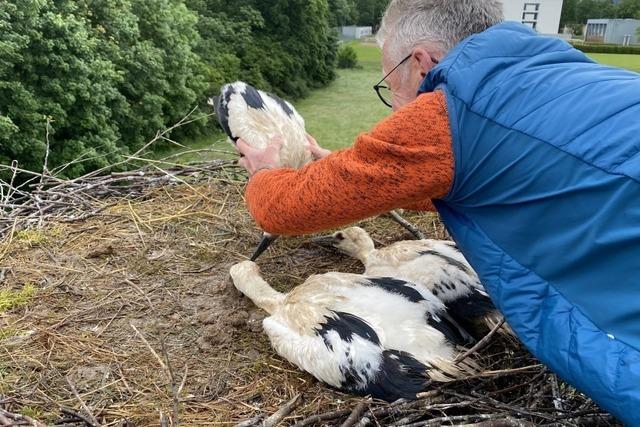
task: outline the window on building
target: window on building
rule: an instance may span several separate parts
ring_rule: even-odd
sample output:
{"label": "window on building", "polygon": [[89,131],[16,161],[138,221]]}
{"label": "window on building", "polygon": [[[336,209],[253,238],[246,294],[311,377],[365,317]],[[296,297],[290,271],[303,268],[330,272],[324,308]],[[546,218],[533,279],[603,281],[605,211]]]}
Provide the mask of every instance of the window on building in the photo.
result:
{"label": "window on building", "polygon": [[530,27],[535,30],[537,26],[538,18],[540,3],[524,3],[522,17],[522,23]]}

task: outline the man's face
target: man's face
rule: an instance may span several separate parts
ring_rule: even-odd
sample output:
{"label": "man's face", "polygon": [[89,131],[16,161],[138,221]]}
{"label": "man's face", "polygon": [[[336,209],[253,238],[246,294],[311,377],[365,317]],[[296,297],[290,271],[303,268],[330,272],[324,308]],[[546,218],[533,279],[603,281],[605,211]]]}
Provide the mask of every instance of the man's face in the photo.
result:
{"label": "man's face", "polygon": [[[385,80],[392,93],[392,102],[393,110],[396,111],[416,99],[418,89],[423,78],[421,74],[421,69],[420,64],[416,59],[412,57],[389,75]],[[384,76],[397,65],[385,43],[382,50],[382,70]]]}

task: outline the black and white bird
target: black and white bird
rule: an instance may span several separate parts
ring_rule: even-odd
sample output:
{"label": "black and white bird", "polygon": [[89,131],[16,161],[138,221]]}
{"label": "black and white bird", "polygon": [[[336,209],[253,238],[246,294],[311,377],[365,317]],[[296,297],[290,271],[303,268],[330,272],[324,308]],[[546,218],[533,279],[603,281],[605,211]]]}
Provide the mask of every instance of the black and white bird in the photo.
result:
{"label": "black and white bird", "polygon": [[428,385],[429,381],[448,381],[476,371],[479,367],[473,360],[453,363],[459,351],[458,345],[473,344],[472,338],[449,317],[445,305],[430,293],[407,281],[385,277],[369,277],[362,275],[333,272],[309,277],[305,282],[286,294],[274,290],[261,277],[257,265],[249,260],[232,266],[230,274],[237,289],[270,314],[263,322],[263,327],[277,353],[303,370],[329,385],[344,391],[392,401],[402,398],[412,399]]}
{"label": "black and white bird", "polygon": [[[211,98],[208,103],[213,107],[221,127],[234,144],[240,138],[253,148],[260,150],[265,149],[269,144],[274,142],[274,137],[281,137],[282,144],[279,154],[282,167],[299,168],[312,161],[313,157],[308,146],[304,120],[290,103],[273,94],[258,90],[243,82],[240,81],[224,85],[221,89],[220,96]],[[268,233],[263,233],[262,239],[250,259],[254,262],[277,237]],[[392,218],[402,225],[407,227],[407,223],[395,214]],[[408,227],[413,233],[414,227]]]}
{"label": "black and white bird", "polygon": [[[240,138],[253,148],[263,150],[277,137],[281,137],[280,162],[282,167],[300,168],[314,159],[306,143],[306,133],[304,120],[290,103],[273,94],[258,90],[243,82],[239,81],[222,86],[220,96],[210,99],[209,103],[213,106],[220,125],[234,144]],[[254,261],[278,237],[264,232],[262,239],[250,259]]]}
{"label": "black and white bird", "polygon": [[[452,317],[467,330],[480,334],[500,323],[503,317],[496,308],[485,290],[476,273],[452,241],[427,239],[400,241],[379,249],[375,248],[373,240],[365,230],[359,227],[351,227],[327,236],[313,239],[313,241],[326,247],[332,247],[349,256],[360,260],[365,268],[364,274],[371,276],[389,276],[409,281],[429,290],[446,305]],[[510,329],[505,326],[500,330],[510,334]]]}

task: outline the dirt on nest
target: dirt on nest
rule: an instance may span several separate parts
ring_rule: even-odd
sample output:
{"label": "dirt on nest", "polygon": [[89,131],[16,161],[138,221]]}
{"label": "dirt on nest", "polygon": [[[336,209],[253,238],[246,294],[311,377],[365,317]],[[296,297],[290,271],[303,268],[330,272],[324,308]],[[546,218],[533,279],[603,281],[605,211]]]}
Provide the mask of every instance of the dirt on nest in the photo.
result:
{"label": "dirt on nest", "polygon": [[[6,270],[0,289],[19,291],[27,285],[35,285],[37,294],[25,305],[0,314],[0,400],[8,409],[25,412],[44,422],[56,423],[64,409],[90,410],[98,423],[116,425],[157,425],[161,413],[186,425],[229,423],[274,410],[298,391],[314,397],[299,410],[300,416],[344,405],[351,397],[331,391],[275,355],[260,327],[264,315],[234,288],[227,273],[231,265],[247,258],[261,235],[244,208],[242,183],[215,179],[205,184],[175,186],[154,190],[142,197],[109,200],[110,207],[94,218],[67,223],[48,223],[44,228],[10,235],[3,241],[1,267]],[[359,271],[357,262],[316,247],[303,238],[282,238],[259,260],[266,279],[277,289],[287,291],[310,275],[332,270]],[[403,230],[385,218],[365,223],[380,240],[407,238]],[[419,215],[413,219],[437,237],[444,237],[444,231],[431,215]]]}

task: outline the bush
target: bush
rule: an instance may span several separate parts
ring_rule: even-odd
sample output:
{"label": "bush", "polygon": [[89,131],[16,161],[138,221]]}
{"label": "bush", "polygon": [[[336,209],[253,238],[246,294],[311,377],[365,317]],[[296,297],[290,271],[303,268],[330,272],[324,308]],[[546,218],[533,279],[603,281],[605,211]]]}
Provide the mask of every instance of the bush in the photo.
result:
{"label": "bush", "polygon": [[65,169],[64,176],[71,177],[113,163],[137,148],[160,128],[173,123],[185,115],[204,93],[204,66],[191,48],[199,41],[195,27],[198,18],[182,4],[169,0],[21,0],[12,2],[0,2],[0,163],[5,164],[17,159],[20,167],[38,171],[42,169],[46,149],[45,134],[50,133],[48,168],[52,169],[82,157],[84,162],[77,162]]}
{"label": "bush", "polygon": [[640,46],[623,46],[607,44],[599,44],[579,43],[571,42],[572,46],[577,49],[585,53],[598,53],[621,54],[640,54]]}
{"label": "bush", "polygon": [[357,54],[354,48],[350,45],[343,45],[338,49],[337,62],[338,68],[345,69],[356,68],[358,64]]}
{"label": "bush", "polygon": [[[15,159],[21,168],[40,171],[45,157],[47,134],[49,142],[48,168],[52,170],[79,158],[84,159],[64,169],[64,176],[73,177],[116,162],[137,149],[159,129],[174,124],[198,104],[205,106],[206,99],[217,92],[222,84],[241,79],[258,87],[292,98],[304,96],[312,89],[326,85],[335,77],[337,38],[329,28],[327,0],[243,0],[239,2],[230,0],[0,0],[0,164],[8,165]],[[204,123],[195,123],[173,133],[196,133],[204,129]],[[7,172],[0,169],[0,178],[7,178]]]}

